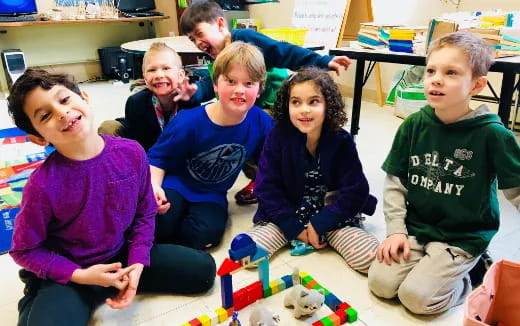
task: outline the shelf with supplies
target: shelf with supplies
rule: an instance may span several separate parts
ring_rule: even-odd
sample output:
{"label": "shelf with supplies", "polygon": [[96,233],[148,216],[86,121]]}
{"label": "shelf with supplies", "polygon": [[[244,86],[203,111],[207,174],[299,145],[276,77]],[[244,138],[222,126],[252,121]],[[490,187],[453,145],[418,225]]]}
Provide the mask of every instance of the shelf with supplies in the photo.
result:
{"label": "shelf with supplies", "polygon": [[43,26],[52,25],[75,24],[98,24],[109,23],[132,22],[141,22],[157,20],[161,20],[168,19],[170,16],[148,16],[146,17],[120,17],[116,19],[95,19],[73,20],[50,20],[42,21],[44,20],[28,21],[6,22],[0,22],[0,27],[8,27],[31,26]]}

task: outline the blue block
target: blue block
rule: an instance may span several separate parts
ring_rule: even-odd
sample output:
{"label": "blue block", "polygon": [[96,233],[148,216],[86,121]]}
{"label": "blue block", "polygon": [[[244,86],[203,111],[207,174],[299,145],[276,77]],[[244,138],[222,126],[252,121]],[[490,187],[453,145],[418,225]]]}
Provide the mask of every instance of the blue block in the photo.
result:
{"label": "blue block", "polygon": [[293,285],[292,276],[290,275],[286,275],[281,278],[285,283],[286,285],[286,289],[292,287]]}
{"label": "blue block", "polygon": [[336,296],[331,293],[329,293],[329,294],[325,296],[325,303],[332,311],[336,311],[337,310],[337,306],[342,303]]}
{"label": "blue block", "polygon": [[233,296],[232,279],[231,275],[228,274],[221,277],[221,289],[222,307],[225,309],[229,309],[227,308],[233,307]]}
{"label": "blue block", "polygon": [[262,284],[262,287],[264,291],[270,288],[269,281],[269,266],[268,261],[269,260],[265,259],[261,261],[260,262],[258,266],[259,278],[259,279]]}

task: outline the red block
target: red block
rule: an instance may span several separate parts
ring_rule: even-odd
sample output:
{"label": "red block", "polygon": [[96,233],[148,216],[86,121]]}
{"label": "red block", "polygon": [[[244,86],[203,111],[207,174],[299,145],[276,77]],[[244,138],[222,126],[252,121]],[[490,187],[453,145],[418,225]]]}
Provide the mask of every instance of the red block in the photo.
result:
{"label": "red block", "polygon": [[233,293],[233,299],[234,307],[236,311],[240,310],[248,305],[248,291],[244,288]]}
{"label": "red block", "polygon": [[345,310],[351,307],[350,305],[345,302],[342,302],[342,303],[338,305],[337,309],[340,310]]}
{"label": "red block", "polygon": [[259,280],[246,287],[248,291],[249,303],[253,303],[263,298],[263,291],[262,284]]}
{"label": "red block", "polygon": [[326,326],[319,320],[311,324],[313,326]]}
{"label": "red block", "polygon": [[344,310],[338,309],[340,310],[335,311],[335,313],[340,319],[341,324],[343,324],[347,322],[348,316],[347,312]]}
{"label": "red block", "polygon": [[202,326],[202,323],[196,318],[188,322],[191,326]]}

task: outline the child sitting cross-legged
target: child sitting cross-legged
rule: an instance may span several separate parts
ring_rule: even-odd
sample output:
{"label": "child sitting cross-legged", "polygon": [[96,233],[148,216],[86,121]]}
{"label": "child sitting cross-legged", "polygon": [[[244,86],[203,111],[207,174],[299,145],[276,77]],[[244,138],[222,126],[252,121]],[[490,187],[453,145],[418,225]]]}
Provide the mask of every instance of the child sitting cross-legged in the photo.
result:
{"label": "child sitting cross-legged", "polygon": [[25,284],[24,296],[19,303],[19,325],[86,325],[94,309],[103,302],[116,310],[130,306],[137,292],[193,294],[207,291],[212,287],[215,275],[215,264],[213,258],[205,252],[174,245],[153,245],[155,217],[157,207],[152,191],[148,161],[144,151],[138,143],[132,140],[97,134],[93,124],[93,116],[88,97],[67,75],[49,73],[45,71],[28,69],[12,86],[8,100],[8,109],[17,126],[28,133],[31,141],[40,145],[52,144],[56,149],[31,175],[23,191],[21,209],[16,218],[11,255],[17,264],[21,265],[20,277]]}
{"label": "child sitting cross-legged", "polygon": [[214,89],[219,98],[217,102],[205,105],[189,110],[180,111],[168,125],[148,154],[151,166],[152,182],[159,210],[157,218],[156,237],[158,242],[175,243],[199,249],[213,247],[219,244],[225,229],[228,217],[226,194],[237,178],[241,168],[248,159],[258,156],[265,137],[273,124],[270,116],[254,104],[265,80],[265,66],[262,54],[254,45],[236,41],[219,54],[214,64]]}
{"label": "child sitting cross-legged", "polygon": [[266,139],[260,159],[255,193],[259,199],[259,207],[254,217],[255,227],[248,233],[257,244],[272,254],[292,240],[297,239],[318,249],[330,245],[342,256],[350,267],[365,274],[375,257],[375,251],[378,245],[377,239],[360,227],[360,213],[366,213],[370,215],[374,212],[377,200],[369,194],[369,186],[364,174],[353,139],[342,127],[347,120],[341,95],[337,86],[326,71],[316,68],[303,68],[293,75],[281,86],[273,111],[273,118],[277,123]]}

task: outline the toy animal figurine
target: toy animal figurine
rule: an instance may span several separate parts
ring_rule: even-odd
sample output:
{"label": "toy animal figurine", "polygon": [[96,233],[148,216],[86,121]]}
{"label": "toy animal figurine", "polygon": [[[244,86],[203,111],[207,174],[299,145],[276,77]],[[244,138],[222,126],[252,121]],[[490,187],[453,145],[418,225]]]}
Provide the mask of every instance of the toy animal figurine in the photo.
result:
{"label": "toy animal figurine", "polygon": [[311,315],[315,312],[322,307],[325,299],[323,289],[318,290],[312,289],[310,290],[299,284],[293,286],[293,288],[290,292],[284,299],[284,306],[287,307],[294,307],[293,317],[298,318],[305,315]]}
{"label": "toy animal figurine", "polygon": [[257,302],[253,307],[253,309],[250,315],[249,320],[250,326],[277,326],[280,320],[278,315],[273,314],[272,312],[261,304]]}
{"label": "toy animal figurine", "polygon": [[238,319],[238,312],[236,311],[234,311],[232,315],[232,319],[230,323],[229,322],[229,326],[241,326],[241,324],[239,320]]}

